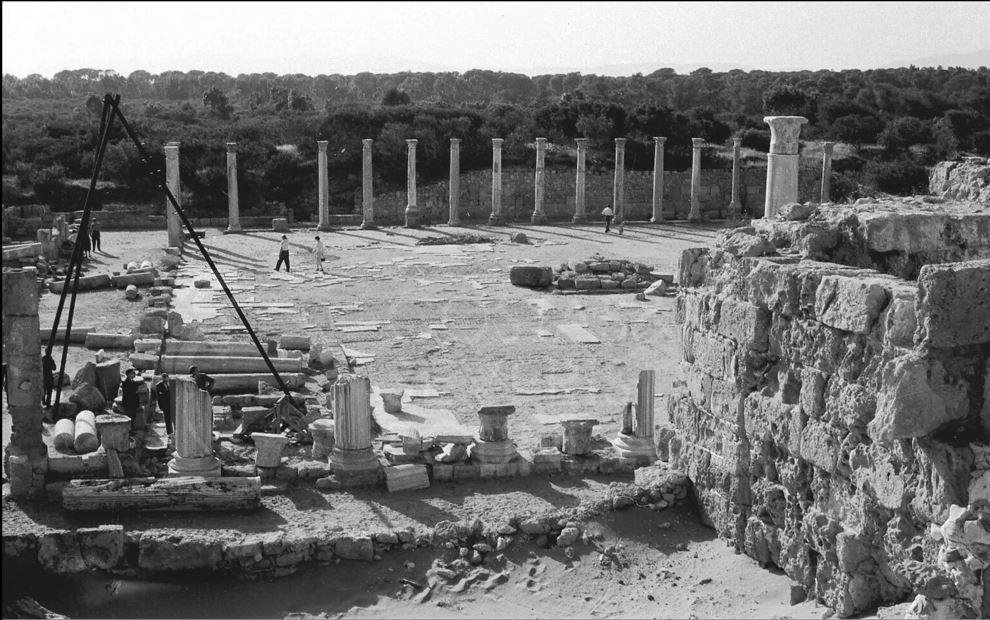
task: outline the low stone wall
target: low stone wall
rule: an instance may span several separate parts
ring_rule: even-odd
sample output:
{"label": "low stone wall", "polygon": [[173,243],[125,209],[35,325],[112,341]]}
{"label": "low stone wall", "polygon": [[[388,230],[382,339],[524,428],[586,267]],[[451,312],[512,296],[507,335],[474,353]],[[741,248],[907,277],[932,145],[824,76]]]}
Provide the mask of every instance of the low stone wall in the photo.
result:
{"label": "low stone wall", "polygon": [[[534,183],[535,171],[530,168],[513,168],[502,171],[502,213],[508,221],[529,222],[534,207],[535,193]],[[544,212],[550,221],[570,221],[574,213],[576,173],[573,169],[547,169],[545,173],[546,185]],[[470,222],[486,221],[491,212],[491,170],[462,173],[460,177],[460,215],[462,220]],[[701,206],[703,215],[708,218],[723,218],[731,199],[731,169],[702,170]],[[625,175],[625,220],[646,221],[652,217],[653,172],[627,171]],[[690,208],[690,171],[667,171],[664,175],[664,217],[668,219],[686,219]],[[449,220],[449,183],[444,181],[418,187],[417,202],[422,222],[430,224],[445,223]],[[586,178],[586,215],[590,221],[598,221],[603,207],[611,204],[614,178],[611,170],[588,170]],[[740,197],[742,212],[757,217],[762,215],[765,197],[766,168],[742,168],[741,175]],[[402,224],[408,196],[404,190],[375,195],[374,212],[376,221],[385,224]],[[820,171],[801,169],[799,194],[802,200],[817,199],[820,182]],[[361,210],[361,195],[358,191],[355,195],[355,212]]]}
{"label": "low stone wall", "polygon": [[952,214],[919,211],[908,204],[889,205],[823,206],[805,222],[769,222],[721,234],[716,249],[686,249],[680,263],[676,319],[682,326],[683,364],[687,379],[667,401],[675,434],[668,444],[671,464],[689,474],[703,518],[750,557],[782,569],[807,592],[845,617],[917,595],[915,607],[959,617],[987,616],[990,538],[986,530],[990,509],[990,248],[973,250],[983,259],[920,266],[915,282],[866,267],[872,264],[893,272],[901,257],[951,260],[965,250],[955,236],[930,237],[930,233],[982,227],[988,224],[978,205],[954,205]]}

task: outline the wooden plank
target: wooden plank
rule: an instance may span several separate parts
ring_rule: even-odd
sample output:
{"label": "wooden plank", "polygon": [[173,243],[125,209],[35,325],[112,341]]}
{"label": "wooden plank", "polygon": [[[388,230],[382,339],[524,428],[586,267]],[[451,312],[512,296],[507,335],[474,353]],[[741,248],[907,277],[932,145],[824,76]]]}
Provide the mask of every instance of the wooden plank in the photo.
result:
{"label": "wooden plank", "polygon": [[562,324],[557,326],[558,331],[574,343],[589,344],[600,344],[601,340],[591,332],[580,325],[574,324]]}
{"label": "wooden plank", "polygon": [[172,478],[82,479],[70,481],[63,491],[63,506],[66,510],[83,511],[128,510],[191,511],[232,510],[253,510],[261,507],[261,477],[230,478],[176,477]]}

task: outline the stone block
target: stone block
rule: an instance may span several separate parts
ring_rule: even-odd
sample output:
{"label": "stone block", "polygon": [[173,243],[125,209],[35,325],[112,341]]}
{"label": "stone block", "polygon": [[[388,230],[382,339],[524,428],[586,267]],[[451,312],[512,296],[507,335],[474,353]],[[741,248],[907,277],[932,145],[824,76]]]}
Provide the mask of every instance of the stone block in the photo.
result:
{"label": "stone block", "polygon": [[682,331],[682,341],[684,360],[694,364],[701,371],[719,379],[733,379],[735,375],[735,360],[736,346],[732,341],[721,336],[699,331],[686,327]]}
{"label": "stone block", "polygon": [[602,286],[602,282],[597,276],[589,275],[582,275],[574,279],[575,288],[578,290],[600,289]]}
{"label": "stone block", "polygon": [[78,528],[76,532],[83,560],[89,569],[108,570],[115,568],[123,559],[124,553],[124,526],[113,524],[89,528]]}
{"label": "stone block", "polygon": [[839,430],[821,422],[810,420],[805,426],[801,434],[799,456],[829,473],[833,473],[838,459],[840,444],[838,437]]}
{"label": "stone block", "polygon": [[272,218],[272,230],[275,232],[280,232],[284,233],[291,232],[289,226],[287,218]]}
{"label": "stone block", "polygon": [[282,335],[279,339],[278,344],[278,348],[297,351],[309,351],[311,347],[311,339],[309,336],[301,335]]}
{"label": "stone block", "polygon": [[408,464],[404,465],[398,465],[384,468],[386,483],[389,492],[394,492],[407,490],[424,489],[429,487],[430,483],[426,465],[418,464]]}
{"label": "stone block", "polygon": [[888,305],[890,293],[887,287],[887,282],[873,278],[838,276],[824,276],[816,292],[815,317],[824,324],[841,330],[864,334],[869,333],[883,309]]}
{"label": "stone block", "polygon": [[745,302],[725,297],[718,305],[717,333],[732,339],[738,344],[762,351],[766,351],[769,345],[768,341],[771,319],[771,314],[767,309]]}
{"label": "stone block", "polygon": [[334,553],[342,559],[368,561],[372,561],[374,557],[374,550],[372,538],[369,536],[343,536],[337,540],[334,549]]}
{"label": "stone block", "polygon": [[152,353],[133,353],[129,355],[128,359],[134,368],[140,371],[149,370],[156,370],[159,362],[159,355]]}
{"label": "stone block", "polygon": [[128,350],[133,348],[135,337],[128,334],[104,333],[99,333],[91,332],[86,335],[85,344],[86,348],[95,350],[104,349],[121,349]]}
{"label": "stone block", "polygon": [[85,571],[87,567],[83,558],[76,532],[71,530],[53,530],[39,535],[38,544],[38,562],[46,570],[56,573],[72,573]]}
{"label": "stone block", "polygon": [[543,288],[551,285],[553,280],[553,273],[550,267],[526,265],[511,266],[510,273],[510,281],[513,285],[534,288]]}
{"label": "stone block", "polygon": [[435,464],[432,467],[433,481],[448,481],[453,480],[453,465]]}
{"label": "stone block", "polygon": [[990,259],[923,266],[919,274],[917,304],[918,325],[915,340],[937,348],[986,343],[990,342]]}

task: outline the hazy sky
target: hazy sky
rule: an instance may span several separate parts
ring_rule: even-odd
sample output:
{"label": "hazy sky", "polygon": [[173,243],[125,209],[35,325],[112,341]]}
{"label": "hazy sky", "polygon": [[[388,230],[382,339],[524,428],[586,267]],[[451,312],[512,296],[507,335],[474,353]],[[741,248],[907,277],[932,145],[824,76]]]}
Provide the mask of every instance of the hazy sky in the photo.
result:
{"label": "hazy sky", "polygon": [[[897,62],[990,50],[990,2],[803,3],[475,2],[2,2],[2,71],[22,77],[35,72],[49,77],[62,69],[113,69],[125,75],[137,69],[152,71],[201,69],[229,73],[271,72],[303,74],[486,69],[534,73],[562,70],[608,73],[608,65],[644,65],[618,74],[689,65],[723,70],[731,66],[766,69],[873,68]],[[982,64],[990,64],[989,52]]]}

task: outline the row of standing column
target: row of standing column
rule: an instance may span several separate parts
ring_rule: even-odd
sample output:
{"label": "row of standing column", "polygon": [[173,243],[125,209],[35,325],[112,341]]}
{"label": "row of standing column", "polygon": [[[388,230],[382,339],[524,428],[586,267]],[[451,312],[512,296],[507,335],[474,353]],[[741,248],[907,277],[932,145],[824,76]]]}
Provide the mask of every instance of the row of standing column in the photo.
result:
{"label": "row of standing column", "polygon": [[[768,120],[774,137],[768,157],[765,217],[772,217],[779,205],[797,200],[797,133],[802,123],[795,117],[773,117]],[[375,228],[372,180],[372,139],[363,139],[362,144],[362,229]],[[318,229],[323,232],[330,229],[327,141],[318,141]],[[654,137],[654,161],[651,223],[663,222],[664,174],[664,153],[665,137]],[[586,222],[586,162],[589,139],[577,138],[574,224]],[[493,138],[491,211],[489,225],[503,225],[505,221],[502,211],[502,138]],[[240,232],[236,150],[236,143],[227,143],[228,209],[228,232]],[[545,175],[546,138],[536,138],[536,154],[533,223],[545,223],[547,219],[544,206],[546,192]],[[407,203],[405,217],[406,227],[419,227],[420,216],[417,204],[416,169],[416,139],[407,141]],[[616,223],[625,220],[624,162],[626,138],[616,138],[612,205]],[[460,139],[451,137],[449,179],[449,225],[459,225]],[[701,222],[701,154],[705,140],[693,137],[689,222]],[[729,219],[734,221],[740,212],[740,138],[733,138],[731,200],[728,209]],[[165,147],[167,184],[174,197],[179,201],[178,143],[170,143]],[[823,162],[820,201],[830,201],[831,156],[834,143],[826,141],[823,145]],[[166,206],[169,246],[181,246],[181,223],[174,209]]]}

